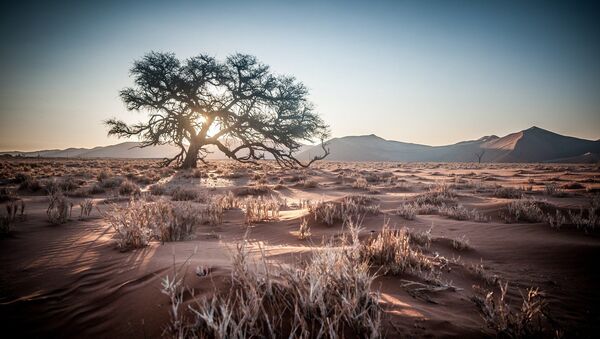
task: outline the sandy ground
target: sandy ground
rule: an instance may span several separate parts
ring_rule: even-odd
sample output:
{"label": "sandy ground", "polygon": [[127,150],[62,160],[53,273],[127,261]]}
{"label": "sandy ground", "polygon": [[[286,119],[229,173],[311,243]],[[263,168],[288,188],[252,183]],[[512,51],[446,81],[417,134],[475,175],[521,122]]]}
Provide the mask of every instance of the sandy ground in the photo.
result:
{"label": "sandy ground", "polygon": [[[588,207],[592,196],[600,186],[600,174],[596,165],[579,165],[332,163],[322,163],[307,171],[290,171],[253,167],[240,177],[228,178],[225,174],[236,165],[218,162],[202,170],[209,178],[180,175],[162,177],[161,184],[197,189],[207,195],[216,195],[260,182],[278,188],[269,193],[290,203],[305,199],[313,201],[338,199],[351,194],[373,195],[382,213],[364,217],[362,239],[380,230],[384,223],[417,231],[431,230],[433,241],[428,252],[457,260],[443,276],[458,289],[418,296],[400,282],[413,277],[387,275],[376,278],[375,288],[379,289],[384,310],[383,331],[387,337],[485,337],[494,335],[486,326],[471,298],[476,292],[474,286],[485,286],[482,278],[467,268],[482,263],[489,274],[495,274],[510,285],[509,296],[518,305],[519,292],[537,286],[545,293],[551,312],[568,334],[590,338],[600,327],[600,302],[598,262],[600,258],[600,239],[596,232],[584,232],[569,224],[556,231],[545,223],[507,223],[500,217],[511,199],[497,198],[486,188],[496,185],[507,187],[532,187],[525,193],[564,211]],[[195,292],[195,297],[186,294],[186,303],[228,285],[231,253],[246,231],[243,212],[238,209],[226,211],[223,224],[216,226],[198,225],[193,240],[161,244],[156,241],[146,248],[123,252],[115,248],[112,230],[102,216],[110,206],[102,202],[115,194],[108,192],[91,196],[98,203],[89,218],[80,221],[77,202],[83,198],[72,198],[75,203],[72,219],[61,225],[51,226],[46,217],[48,199],[43,193],[17,192],[27,205],[25,220],[16,222],[10,235],[0,240],[0,314],[6,331],[24,337],[159,337],[168,319],[168,298],[160,292],[160,280],[177,265],[186,264],[185,284]],[[310,218],[312,237],[308,240],[299,240],[296,236],[299,224],[308,211],[291,207],[282,211],[279,220],[256,223],[250,227],[249,241],[262,246],[272,263],[294,263],[311,251],[318,250],[321,240],[341,234],[342,224],[327,226]],[[427,190],[429,186],[440,182],[455,183],[458,202],[487,216],[490,222],[460,221],[437,215],[419,215],[413,220],[407,220],[392,213],[399,204]],[[543,193],[547,183],[582,183],[582,188],[564,189],[565,196],[555,197]],[[352,187],[356,177],[374,175],[387,178],[370,182],[366,189]],[[470,248],[460,251],[452,247],[452,239],[465,236]],[[4,161],[3,186],[17,189],[6,169],[9,161]],[[316,181],[316,188],[294,183],[296,174],[305,181]],[[195,274],[196,267],[207,267],[211,273],[201,278]],[[84,185],[92,185],[97,179],[84,175]]]}

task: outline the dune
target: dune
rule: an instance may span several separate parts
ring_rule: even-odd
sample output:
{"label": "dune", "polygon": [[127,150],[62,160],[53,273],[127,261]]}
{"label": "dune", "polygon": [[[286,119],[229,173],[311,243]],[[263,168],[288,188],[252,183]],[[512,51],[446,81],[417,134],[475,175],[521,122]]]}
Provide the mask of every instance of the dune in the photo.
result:
{"label": "dune", "polygon": [[[439,271],[442,281],[450,283],[453,288],[426,292],[418,290],[426,281],[416,273],[384,274],[381,270],[371,287],[381,293],[380,304],[384,313],[382,328],[387,337],[489,337],[495,334],[486,325],[472,300],[482,289],[498,292],[497,285],[486,281],[495,276],[509,284],[510,303],[517,310],[521,292],[530,287],[538,287],[544,292],[550,312],[569,335],[584,337],[596,333],[600,295],[596,288],[599,277],[595,266],[600,255],[600,242],[595,231],[588,234],[567,224],[557,231],[544,222],[506,222],[502,217],[512,199],[495,197],[490,178],[504,187],[517,188],[526,184],[533,185],[532,191],[523,193],[565,213],[589,207],[591,195],[581,188],[566,189],[566,196],[547,196],[543,188],[559,173],[569,182],[584,182],[591,188],[597,188],[597,166],[591,165],[462,164],[322,162],[310,170],[293,172],[278,169],[265,162],[260,168],[219,161],[201,169],[211,175],[207,178],[197,178],[182,172],[160,180],[171,188],[191,189],[210,196],[218,196],[240,187],[255,185],[262,177],[271,188],[270,195],[287,203],[278,218],[245,225],[243,209],[234,208],[225,212],[220,225],[197,224],[189,240],[163,243],[154,241],[144,248],[121,252],[114,246],[115,232],[105,218],[115,191],[92,195],[97,207],[88,218],[78,220],[80,198],[74,197],[73,217],[63,225],[50,225],[46,217],[47,197],[40,193],[20,193],[27,206],[27,217],[14,225],[13,232],[0,240],[0,291],[0,312],[7,331],[25,337],[159,337],[170,320],[169,298],[160,291],[162,279],[176,267],[182,270],[187,291],[183,299],[183,308],[198,307],[197,299],[227,292],[231,283],[232,259],[236,247],[247,235],[252,261],[265,257],[273,267],[298,264],[324,248],[323,238],[337,240],[346,229],[339,220],[331,226],[316,220],[295,204],[300,201],[338,201],[348,195],[367,195],[380,212],[364,215],[359,240],[365,242],[380,232],[386,223],[392,227],[406,227],[415,234],[430,234],[431,244],[420,248],[426,256],[448,260]],[[403,204],[417,199],[441,181],[455,183],[456,202],[485,216],[488,221],[458,220],[435,213],[419,213],[411,220],[394,213]],[[153,171],[152,162],[145,160],[68,160],[58,160],[64,176],[81,175],[81,169],[122,168],[135,167],[144,171]],[[311,226],[309,240],[298,240],[298,228],[305,217]],[[3,162],[8,168],[18,168],[37,159],[8,159]],[[370,178],[366,188],[355,188],[352,183],[361,176]],[[455,239],[467,242],[464,249],[456,249]],[[31,175],[47,173],[47,169],[35,167]],[[243,175],[233,178],[220,177],[233,171]],[[294,181],[293,175],[303,176],[302,181]],[[301,185],[306,181],[315,181],[316,185]],[[127,197],[116,204],[126,206]],[[272,190],[279,181],[283,187]],[[197,275],[198,268],[207,274]],[[527,173],[528,179],[516,174]]]}

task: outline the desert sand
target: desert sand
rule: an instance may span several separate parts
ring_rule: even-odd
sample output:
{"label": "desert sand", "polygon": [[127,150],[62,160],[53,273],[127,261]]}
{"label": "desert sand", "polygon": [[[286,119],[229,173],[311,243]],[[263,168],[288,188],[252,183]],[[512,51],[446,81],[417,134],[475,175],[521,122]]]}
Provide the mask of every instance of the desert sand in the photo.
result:
{"label": "desert sand", "polygon": [[[295,265],[321,249],[324,243],[347,231],[340,219],[329,225],[310,213],[319,202],[339,201],[354,194],[369,197],[369,205],[380,206],[359,217],[361,243],[375,237],[386,225],[428,238],[423,245],[415,245],[423,255],[435,259],[438,285],[433,285],[418,272],[386,273],[374,264],[371,269],[376,276],[371,289],[380,292],[378,302],[382,309],[381,334],[386,337],[490,337],[497,333],[489,327],[473,299],[489,291],[499,294],[499,282],[508,284],[507,302],[517,310],[521,304],[521,294],[531,287],[542,290],[548,312],[562,333],[572,336],[592,337],[600,328],[600,318],[597,263],[600,258],[600,240],[594,221],[575,223],[568,214],[585,216],[596,201],[600,185],[600,167],[594,165],[353,162],[320,162],[308,170],[285,170],[268,161],[255,166],[217,160],[192,172],[158,168],[153,160],[1,159],[0,184],[6,197],[1,205],[23,200],[26,210],[11,223],[10,232],[0,240],[0,312],[6,331],[22,337],[160,337],[170,320],[170,300],[161,290],[161,281],[177,267],[185,274],[184,308],[199,299],[226,291],[231,283],[232,259],[237,245],[246,237],[252,259],[259,260],[263,251],[269,265]],[[116,206],[126,207],[132,195],[151,203],[158,200],[172,201],[177,191],[194,191],[176,202],[201,209],[212,199],[232,193],[240,202],[258,195],[280,202],[279,216],[247,224],[244,208],[225,209],[219,225],[197,224],[188,240],[167,242],[153,240],[146,246],[125,251],[117,248],[114,229],[106,219]],[[67,221],[53,226],[46,215],[49,199],[44,187],[52,180],[60,182],[68,178],[75,183],[64,190],[73,207]],[[415,216],[397,211],[436,190],[450,192],[448,206],[462,205],[470,214],[466,217],[441,215],[438,209],[417,211]],[[553,228],[546,219],[526,221],[509,217],[508,205],[518,199],[535,199],[545,216],[558,212],[567,219]],[[79,203],[87,198],[94,202],[90,215],[80,218]],[[310,226],[310,235],[301,240],[298,232],[304,218]],[[122,177],[138,186],[141,191],[122,189]],[[121,177],[116,185],[102,184]]]}

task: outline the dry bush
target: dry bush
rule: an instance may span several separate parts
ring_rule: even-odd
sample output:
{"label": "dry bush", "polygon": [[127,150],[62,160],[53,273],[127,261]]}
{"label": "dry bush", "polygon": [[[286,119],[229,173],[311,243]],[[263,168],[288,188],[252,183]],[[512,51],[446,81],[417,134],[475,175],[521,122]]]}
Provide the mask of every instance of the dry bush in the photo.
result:
{"label": "dry bush", "polygon": [[304,240],[310,237],[311,236],[310,227],[310,226],[306,218],[303,218],[303,219],[299,227],[298,236],[299,240]]}
{"label": "dry bush", "polygon": [[[357,254],[357,243],[350,243],[340,247],[326,245],[322,250],[313,252],[312,259],[300,267],[280,267],[273,272],[263,255],[261,262],[265,272],[260,274],[257,269],[250,266],[247,244],[245,242],[237,246],[238,251],[233,258],[231,288],[228,292],[208,296],[196,301],[196,306],[189,306],[195,319],[188,326],[169,326],[171,336],[182,337],[244,338],[249,337],[331,338],[346,337],[380,338],[382,309],[379,305],[379,294],[371,291],[371,286],[375,276],[370,273],[368,264],[360,260]],[[174,307],[179,305],[177,296],[181,289],[168,287],[178,283],[167,284],[178,279],[163,280]],[[181,324],[180,318],[175,318],[170,324]],[[180,313],[171,311],[171,315]]]}
{"label": "dry bush", "polygon": [[149,187],[149,190],[152,195],[167,195],[168,193],[166,185],[162,184],[154,184]]}
{"label": "dry bush", "polygon": [[600,211],[597,206],[592,205],[589,209],[585,210],[581,208],[578,213],[574,213],[571,211],[569,211],[569,218],[571,223],[575,225],[578,229],[582,229],[587,232],[595,230],[596,227],[600,225],[600,217],[598,214]]}
{"label": "dry bush", "polygon": [[93,195],[96,194],[101,194],[106,192],[106,189],[103,187],[98,183],[96,183],[90,188],[89,193]]}
{"label": "dry bush", "polygon": [[92,199],[85,199],[79,203],[80,209],[80,219],[84,219],[88,217],[90,215],[94,205],[94,203]]}
{"label": "dry bush", "polygon": [[438,183],[428,192],[420,195],[416,198],[415,202],[419,205],[430,205],[439,206],[443,204],[447,205],[456,203],[456,195],[449,185],[444,183]]}
{"label": "dry bush", "polygon": [[109,189],[118,187],[123,183],[124,179],[120,177],[116,177],[112,178],[107,178],[100,181],[99,182],[102,188]]}
{"label": "dry bush", "polygon": [[260,184],[261,185],[251,186],[246,186],[239,188],[235,190],[235,195],[238,196],[246,196],[250,195],[255,196],[260,196],[272,193],[272,188],[266,185]]}
{"label": "dry bush", "polygon": [[546,195],[556,197],[564,197],[567,195],[565,191],[560,188],[558,184],[554,183],[549,183],[545,185],[544,191]]}
{"label": "dry bush", "polygon": [[517,222],[521,221],[528,222],[540,222],[545,221],[545,215],[540,206],[544,203],[534,199],[522,198],[511,202],[507,205],[507,213],[502,215],[503,219],[507,222]]}
{"label": "dry bush", "polygon": [[135,183],[131,181],[127,180],[124,180],[119,186],[119,194],[127,196],[132,195],[139,195],[141,192],[140,187]]}
{"label": "dry bush", "polygon": [[39,180],[33,178],[29,176],[27,176],[20,182],[19,186],[19,190],[24,190],[32,192],[36,192],[40,191],[43,187]]}
{"label": "dry bush", "polygon": [[170,193],[172,201],[194,201],[201,202],[207,199],[198,191],[193,189],[189,189],[180,187],[175,187]]}
{"label": "dry bush", "polygon": [[564,223],[565,224],[567,222],[566,218],[558,209],[557,211],[556,209],[554,217],[552,214],[548,213],[546,219],[547,221],[553,229],[560,229]]}
{"label": "dry bush", "polygon": [[370,238],[360,246],[360,256],[370,264],[381,267],[384,274],[390,273],[397,274],[408,272],[418,274],[424,271],[431,272],[434,268],[434,263],[420,251],[411,246],[410,234],[406,228],[398,229],[392,229],[386,224],[378,235]]}
{"label": "dry bush", "polygon": [[353,188],[360,189],[367,189],[369,186],[368,181],[363,177],[358,177],[352,185]]}
{"label": "dry bush", "polygon": [[480,279],[490,286],[494,286],[500,282],[500,278],[498,275],[494,274],[488,272],[483,264],[483,262],[482,262],[478,264],[473,264],[466,266],[467,269],[472,272]]}
{"label": "dry bush", "polygon": [[210,202],[205,209],[201,210],[202,223],[206,223],[213,226],[219,225],[223,223],[224,207],[218,202]]}
{"label": "dry bush", "polygon": [[205,221],[205,212],[189,203],[177,204],[162,200],[151,202],[139,200],[131,200],[127,206],[113,205],[110,211],[105,216],[109,223],[116,233],[115,237],[118,247],[122,250],[144,247],[152,240],[158,240],[162,242],[186,240],[193,234],[195,227]]}
{"label": "dry bush", "polygon": [[321,201],[316,204],[309,206],[309,211],[314,217],[316,221],[319,221],[331,226],[337,221],[346,222],[353,219],[355,221],[368,214],[375,214],[379,213],[379,205],[370,204],[375,200],[373,198],[360,195],[353,195],[344,197],[341,202],[325,202]]}
{"label": "dry bush", "polygon": [[49,205],[46,212],[49,222],[55,225],[65,223],[71,215],[73,203],[68,199],[59,191],[59,192],[54,193],[49,196]]}
{"label": "dry bush", "polygon": [[122,207],[117,205],[113,205],[111,211],[105,215],[107,220],[110,225],[116,232],[115,237],[117,247],[123,251],[135,248],[146,247],[154,235],[156,217],[159,216],[154,205],[141,201],[131,200],[127,206]]}
{"label": "dry bush", "polygon": [[522,306],[517,310],[511,308],[507,300],[506,295],[508,288],[508,284],[500,284],[500,293],[498,297],[494,297],[494,292],[488,292],[485,297],[475,296],[472,299],[480,311],[488,327],[494,331],[497,337],[504,338],[545,338],[550,337],[557,332],[550,330],[547,325],[548,321],[552,321],[549,315],[543,293],[536,288],[530,288],[525,295],[522,295]]}
{"label": "dry bush", "polygon": [[452,239],[452,247],[458,251],[462,251],[466,250],[470,248],[469,240],[465,235],[461,235],[460,237]]}
{"label": "dry bush", "polygon": [[516,188],[510,187],[499,187],[494,190],[493,195],[494,196],[499,198],[512,199],[516,199],[521,198],[523,194],[522,190]]}
{"label": "dry bush", "polygon": [[217,202],[222,209],[227,210],[240,207],[240,205],[241,201],[230,191],[229,191],[224,195],[217,198]]}
{"label": "dry bush", "polygon": [[432,237],[431,233],[433,229],[433,224],[431,227],[426,230],[419,232],[409,232],[410,236],[410,241],[415,244],[426,248],[430,247],[431,244],[433,240]]}
{"label": "dry bush", "polygon": [[12,200],[5,206],[7,214],[5,215],[0,215],[0,236],[4,236],[9,234],[11,229],[11,224],[18,220],[18,219],[23,220],[25,219],[25,204],[23,200]]}
{"label": "dry bush", "polygon": [[452,206],[448,206],[443,203],[438,209],[438,214],[457,220],[471,220],[479,222],[487,222],[490,220],[486,216],[474,209],[468,209],[461,205]]}
{"label": "dry bush", "polygon": [[309,189],[315,188],[319,186],[318,182],[315,180],[303,180],[294,185],[294,187],[300,188]]}
{"label": "dry bush", "polygon": [[414,220],[417,214],[418,214],[419,208],[417,204],[415,203],[402,203],[399,207],[392,212],[393,214],[398,215],[402,217],[407,220]]}
{"label": "dry bush", "polygon": [[267,199],[260,196],[256,198],[248,198],[244,200],[243,205],[243,210],[245,214],[245,222],[248,226],[253,223],[270,220],[277,220],[279,217],[280,207],[280,203],[276,200],[272,198]]}

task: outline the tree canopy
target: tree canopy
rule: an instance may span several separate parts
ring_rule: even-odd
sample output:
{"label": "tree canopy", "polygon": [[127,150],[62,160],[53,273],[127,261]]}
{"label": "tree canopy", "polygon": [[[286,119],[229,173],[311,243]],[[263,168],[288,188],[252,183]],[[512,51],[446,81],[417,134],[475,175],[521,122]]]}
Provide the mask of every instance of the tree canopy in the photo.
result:
{"label": "tree canopy", "polygon": [[[149,116],[147,121],[129,125],[120,120],[112,119],[105,122],[109,128],[108,134],[123,137],[140,136],[142,147],[164,144],[175,144],[181,149],[175,157],[165,160],[166,165],[174,162],[185,168],[195,167],[198,160],[204,161],[209,151],[208,146],[213,145],[231,159],[243,162],[255,162],[270,154],[280,165],[288,167],[306,166],[327,156],[329,152],[324,143],[328,135],[328,127],[316,112],[312,103],[307,99],[308,89],[293,77],[273,74],[268,66],[259,62],[253,55],[233,54],[221,62],[208,55],[200,55],[181,61],[172,53],[149,52],[140,60],[134,62],[131,72],[135,85],[121,90],[120,95],[128,110],[146,112]],[[304,162],[295,157],[304,142],[312,142],[319,139],[324,153]]]}

